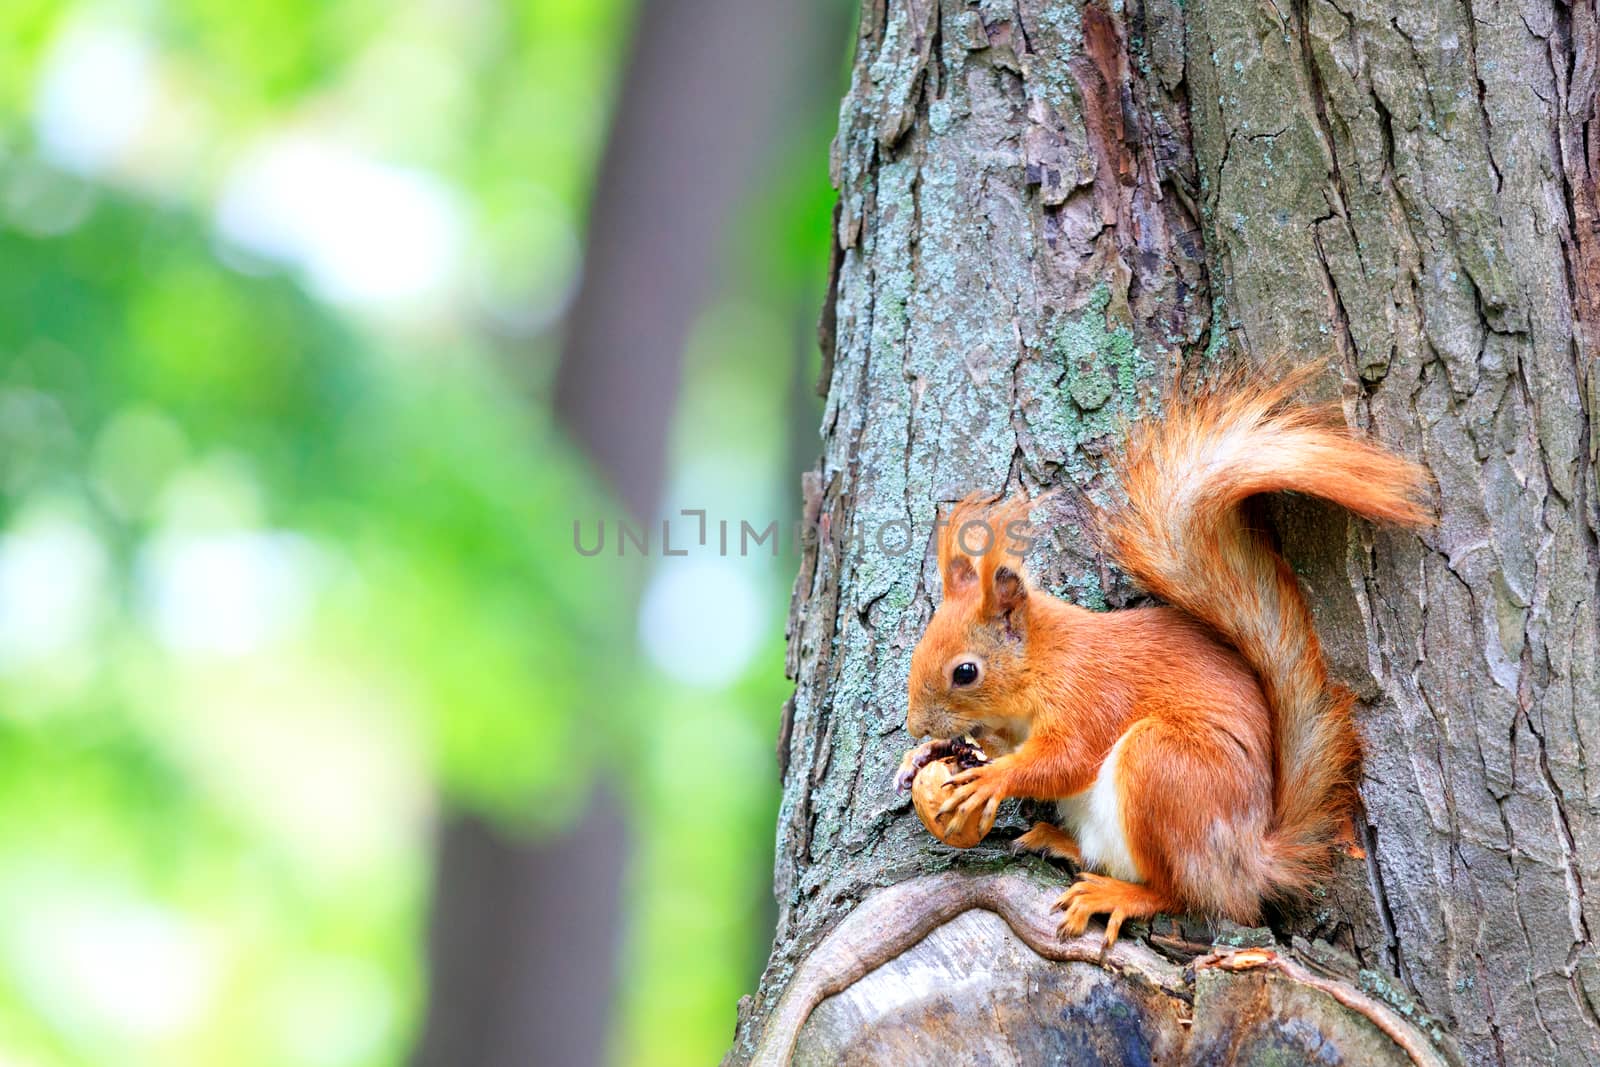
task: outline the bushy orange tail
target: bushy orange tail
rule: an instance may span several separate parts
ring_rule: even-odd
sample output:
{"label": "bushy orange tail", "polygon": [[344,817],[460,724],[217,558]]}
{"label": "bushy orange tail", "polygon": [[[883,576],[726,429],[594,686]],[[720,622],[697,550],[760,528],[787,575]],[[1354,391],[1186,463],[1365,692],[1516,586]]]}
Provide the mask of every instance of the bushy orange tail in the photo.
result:
{"label": "bushy orange tail", "polygon": [[1235,382],[1171,403],[1165,418],[1135,426],[1120,474],[1128,502],[1103,514],[1101,526],[1113,558],[1146,590],[1206,622],[1235,646],[1258,675],[1274,717],[1274,813],[1276,828],[1266,874],[1285,893],[1304,888],[1328,862],[1331,845],[1347,826],[1360,748],[1350,719],[1351,695],[1330,682],[1308,605],[1291,570],[1264,537],[1246,523],[1241,507],[1256,494],[1288,491],[1321,497],[1369,519],[1412,525],[1431,523],[1431,514],[1421,501],[1429,481],[1424,469],[1347,433],[1334,411],[1292,405],[1288,398],[1316,369],[1312,366],[1273,384]]}

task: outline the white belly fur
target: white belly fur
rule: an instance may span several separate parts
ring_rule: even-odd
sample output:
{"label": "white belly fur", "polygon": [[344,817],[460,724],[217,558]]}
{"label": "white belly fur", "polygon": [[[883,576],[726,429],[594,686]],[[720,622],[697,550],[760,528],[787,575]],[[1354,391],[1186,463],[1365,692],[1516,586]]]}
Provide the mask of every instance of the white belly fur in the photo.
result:
{"label": "white belly fur", "polygon": [[1086,867],[1125,881],[1138,882],[1143,880],[1130,852],[1122,820],[1115,780],[1116,771],[1123,743],[1127,737],[1125,733],[1112,748],[1091,786],[1081,793],[1057,800],[1057,810],[1063,828],[1077,840]]}

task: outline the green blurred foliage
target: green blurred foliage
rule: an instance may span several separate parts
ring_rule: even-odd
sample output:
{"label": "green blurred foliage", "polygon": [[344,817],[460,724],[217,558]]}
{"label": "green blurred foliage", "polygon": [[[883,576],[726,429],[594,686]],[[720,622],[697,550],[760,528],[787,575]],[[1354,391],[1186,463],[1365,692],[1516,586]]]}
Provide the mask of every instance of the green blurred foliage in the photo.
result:
{"label": "green blurred foliage", "polygon": [[[685,1065],[717,1059],[766,951],[776,784],[771,745],[783,696],[781,619],[793,558],[734,560],[762,609],[755,653],[728,682],[692,684],[634,660],[635,594],[652,577],[626,561],[573,554],[570,519],[621,514],[556,430],[542,393],[555,359],[554,319],[575,277],[588,192],[625,52],[631,6],[620,0],[523,0],[502,4],[177,0],[155,3],[12,1],[0,6],[0,768],[0,1063],[28,1065],[388,1065],[405,1061],[425,997],[422,949],[434,816],[443,804],[482,810],[531,835],[564,827],[597,772],[624,786],[638,827],[623,917],[629,951],[614,1046],[618,1062]],[[748,211],[766,225],[731,227],[724,284],[694,332],[672,458],[673,478],[717,486],[720,515],[790,518],[795,354],[805,352],[820,291],[832,200],[825,165],[831,105],[786,134]],[[311,132],[371,158],[435,177],[463,205],[464,259],[440,307],[396,316],[319,300],[311,273],[228,246],[212,223],[230,174],[263,141]],[[149,55],[154,115],[142,139],[90,177],[42,159],[38,91],[76,34],[135,41]]]}
{"label": "green blurred foliage", "polygon": [[66,5],[60,0],[9,0],[0,14],[0,105],[11,111],[27,99],[38,56],[56,28]]}
{"label": "green blurred foliage", "polygon": [[[73,232],[40,240],[0,230],[0,408],[34,415],[7,419],[4,512],[14,538],[43,521],[99,547],[108,558],[97,621],[81,642],[6,671],[0,741],[9,772],[0,779],[0,892],[34,877],[101,882],[108,872],[131,908],[164,906],[230,929],[236,1020],[162,1062],[298,1063],[272,1044],[276,1021],[246,1011],[306,958],[351,956],[388,999],[387,1043],[367,1050],[377,1061],[400,1053],[416,981],[414,943],[430,781],[457,801],[548,824],[573,800],[604,738],[572,712],[598,695],[591,649],[618,646],[623,589],[588,582],[570,566],[566,530],[549,519],[571,507],[605,508],[582,466],[482,358],[427,363],[378,352],[282,278],[248,278],[217,266],[204,233],[184,217],[104,194]],[[152,547],[171,539],[197,553],[218,537],[261,548],[290,533],[306,545],[322,587],[315,606],[279,643],[241,655],[176,655],[150,635]],[[381,796],[344,798],[358,824],[331,844],[365,846],[398,830],[409,838],[346,869],[299,835],[312,813],[274,810],[287,797],[251,795],[302,761],[324,774],[375,773],[413,810],[384,810]],[[89,1030],[74,1026],[54,1036],[93,1062],[129,1062],[100,1056]],[[247,917],[271,934],[246,947],[232,937]],[[275,713],[277,699],[325,704],[315,715]],[[102,270],[126,248],[139,248],[136,269]],[[219,774],[258,778],[242,790],[209,780]],[[362,762],[389,754],[402,766],[363,771]],[[369,749],[341,767],[337,745]],[[276,789],[326,789],[289,778]]]}

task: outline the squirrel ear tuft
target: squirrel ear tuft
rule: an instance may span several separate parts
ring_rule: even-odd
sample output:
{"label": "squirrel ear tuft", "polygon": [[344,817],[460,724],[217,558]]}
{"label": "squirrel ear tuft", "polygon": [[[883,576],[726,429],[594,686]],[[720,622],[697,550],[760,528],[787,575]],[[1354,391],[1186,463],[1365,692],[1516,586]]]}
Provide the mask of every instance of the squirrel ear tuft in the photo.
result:
{"label": "squirrel ear tuft", "polygon": [[1030,500],[1020,496],[998,502],[973,493],[955,505],[938,526],[937,546],[941,577],[946,597],[981,590],[985,615],[993,618],[1007,615],[1024,602],[1028,593],[1021,572],[1021,559],[1032,539],[1026,536]]}
{"label": "squirrel ear tuft", "polygon": [[984,499],[975,493],[957,503],[937,526],[937,550],[944,595],[948,597],[968,592],[979,584],[979,570],[982,556],[974,556],[969,549],[958,540],[960,527],[983,514]]}

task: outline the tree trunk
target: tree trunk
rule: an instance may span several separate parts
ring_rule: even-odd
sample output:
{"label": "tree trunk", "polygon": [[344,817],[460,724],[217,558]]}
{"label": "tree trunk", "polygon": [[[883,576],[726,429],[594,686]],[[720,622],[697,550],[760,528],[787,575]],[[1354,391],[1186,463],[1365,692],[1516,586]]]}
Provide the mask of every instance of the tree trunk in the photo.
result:
{"label": "tree trunk", "polygon": [[[579,290],[569,314],[553,392],[558,419],[636,520],[644,522],[658,509],[686,337],[715,280],[720,240],[758,161],[794,69],[767,58],[787,41],[806,40],[815,20],[778,0],[703,0],[695,5],[653,0],[640,5],[625,79],[596,186]],[[613,787],[595,784],[573,827],[549,840],[528,839],[471,813],[447,811],[441,824],[430,920],[429,991],[413,1067],[496,1067],[543,1062],[577,1066],[604,1063],[612,1035],[622,929],[617,921],[632,833]]]}
{"label": "tree trunk", "polygon": [[[834,285],[823,319],[827,398],[820,466],[806,478],[806,515],[819,542],[803,559],[791,617],[789,668],[798,685],[780,737],[779,928],[761,989],[743,1003],[732,1061],[842,1060],[933,1054],[1097,1062],[1136,1050],[1192,1062],[1247,1060],[1275,1049],[1359,1062],[1600,1063],[1600,969],[1592,941],[1600,816],[1586,761],[1600,743],[1600,552],[1596,548],[1595,329],[1600,320],[1600,139],[1593,140],[1597,37],[1593,7],[1419,0],[877,0],[867,0],[833,165],[840,196]],[[1032,570],[1046,588],[1090,607],[1122,606],[1133,593],[1084,537],[1085,499],[1103,498],[1122,419],[1141,415],[1177,371],[1276,357],[1330,360],[1317,388],[1356,426],[1426,464],[1438,481],[1439,528],[1420,537],[1352,524],[1330,509],[1288,501],[1272,511],[1283,546],[1311,596],[1335,676],[1361,694],[1367,860],[1345,860],[1324,896],[1252,933],[1158,919],[1147,939],[1100,960],[1081,945],[1057,943],[1041,912],[1068,874],[988,845],[960,854],[935,843],[888,784],[902,750],[908,656],[936,602],[939,581],[929,548],[937,506],[973,491],[1064,486]],[[1013,812],[989,841],[1024,824]]]}

